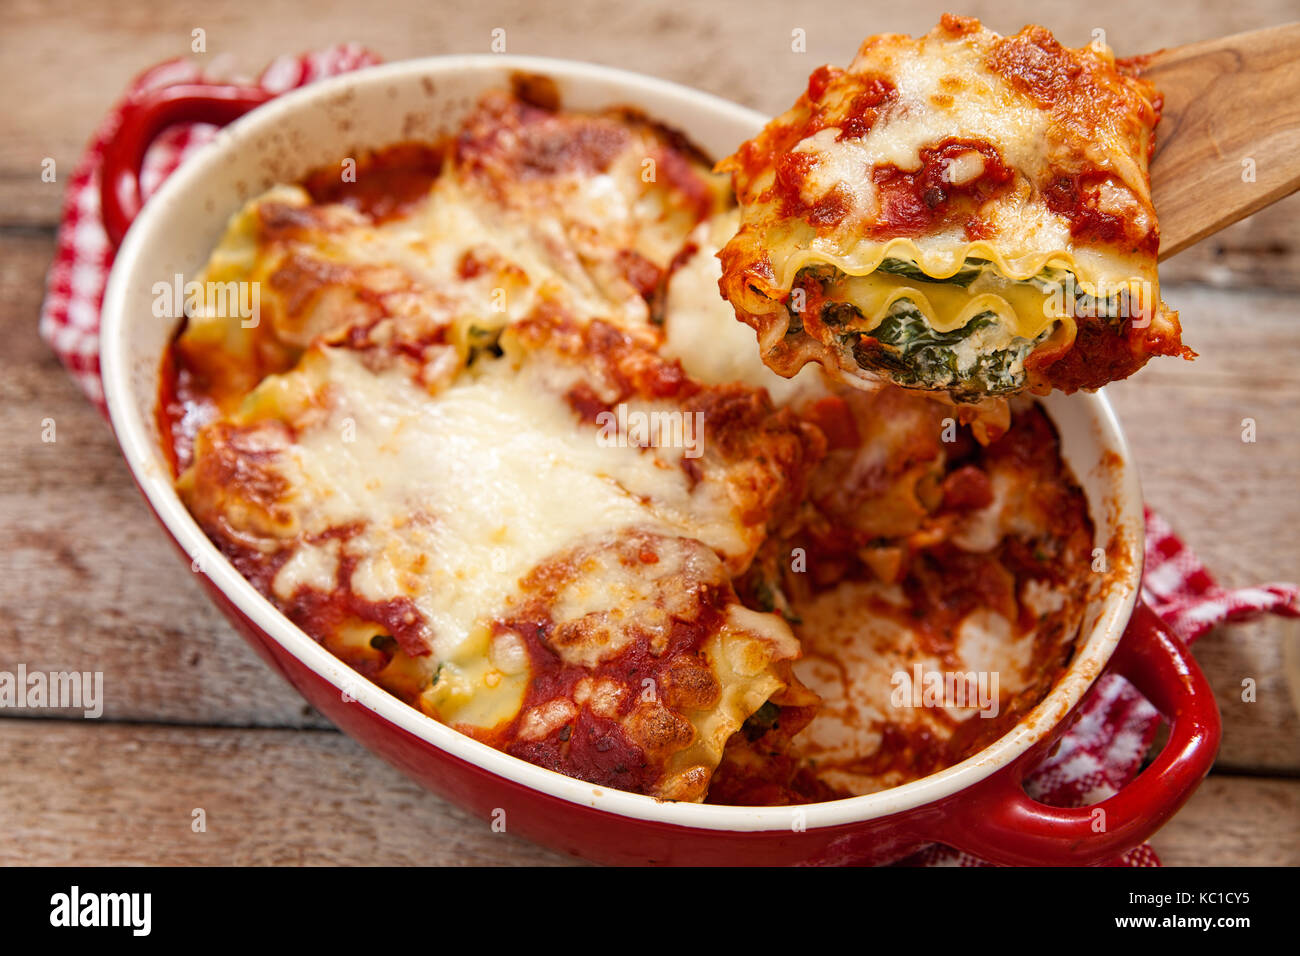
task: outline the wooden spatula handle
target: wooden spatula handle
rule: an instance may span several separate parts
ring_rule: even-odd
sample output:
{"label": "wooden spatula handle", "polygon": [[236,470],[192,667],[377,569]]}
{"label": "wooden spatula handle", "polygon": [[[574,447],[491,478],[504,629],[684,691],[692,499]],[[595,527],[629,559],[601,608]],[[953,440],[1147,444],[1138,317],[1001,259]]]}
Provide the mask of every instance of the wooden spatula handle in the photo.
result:
{"label": "wooden spatula handle", "polygon": [[1151,170],[1154,203],[1161,227],[1160,258],[1165,258],[1300,188],[1300,26],[1300,22],[1165,50],[1153,55],[1142,72],[1164,95],[1164,108]]}

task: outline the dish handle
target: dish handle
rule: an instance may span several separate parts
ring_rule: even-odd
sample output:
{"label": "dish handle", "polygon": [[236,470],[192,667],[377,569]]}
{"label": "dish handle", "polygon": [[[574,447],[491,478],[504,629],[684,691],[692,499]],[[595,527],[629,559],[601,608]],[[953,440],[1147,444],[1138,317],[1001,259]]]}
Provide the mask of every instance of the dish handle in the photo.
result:
{"label": "dish handle", "polygon": [[142,206],[140,175],[145,155],[151,143],[168,127],[181,123],[200,122],[223,126],[273,98],[275,94],[257,87],[199,83],[166,86],[150,90],[132,98],[124,105],[121,123],[116,133],[105,145],[100,173],[101,213],[108,238],[114,249],[119,245]]}
{"label": "dish handle", "polygon": [[1221,734],[1220,716],[1211,688],[1187,648],[1145,603],[1139,600],[1111,661],[1110,670],[1126,678],[1158,711],[1170,726],[1168,741],[1152,763],[1113,796],[1093,806],[1069,808],[1051,806],[1032,799],[1021,785],[1030,761],[1023,760],[962,794],[936,839],[992,862],[1007,865],[1093,865],[1103,863],[1148,839],[1184,804],[1214,762]]}

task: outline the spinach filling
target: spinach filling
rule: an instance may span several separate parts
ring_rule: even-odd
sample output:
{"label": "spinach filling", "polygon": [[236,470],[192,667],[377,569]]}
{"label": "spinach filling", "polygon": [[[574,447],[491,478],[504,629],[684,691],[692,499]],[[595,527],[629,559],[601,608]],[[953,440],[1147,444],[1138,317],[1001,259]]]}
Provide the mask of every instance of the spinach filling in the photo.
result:
{"label": "spinach filling", "polygon": [[[840,346],[851,353],[859,367],[881,373],[900,386],[947,391],[954,400],[975,402],[989,396],[1022,390],[1026,381],[1024,359],[1053,332],[1054,322],[1033,340],[1000,332],[998,316],[991,312],[981,312],[960,328],[945,333],[934,330],[911,299],[897,299],[881,323],[869,333],[853,330],[864,318],[860,310],[846,300],[834,299],[821,306],[821,323],[836,331]],[[1095,317],[1120,326],[1130,313],[1129,295],[1125,289],[1103,298],[1086,293],[1071,270],[1049,265],[1031,278],[1003,281],[1030,285],[1057,298],[1062,311],[1077,317]],[[968,258],[957,272],[946,278],[931,277],[910,259],[884,258],[875,270],[919,283],[954,285],[968,289],[994,265],[983,258]],[[832,265],[813,265],[799,271],[795,287],[815,281],[825,293],[847,277]],[[802,317],[792,311],[788,335],[803,330]]]}
{"label": "spinach filling", "polygon": [[499,343],[503,328],[485,328],[472,323],[468,328],[466,333],[467,345],[466,367],[472,366],[480,356],[487,354],[499,359],[504,353]]}
{"label": "spinach filling", "polygon": [[[1123,289],[1107,297],[1098,297],[1085,292],[1072,271],[1056,266],[1047,266],[1034,276],[1021,280],[1011,280],[1014,284],[1031,285],[1046,293],[1058,296],[1063,307],[1073,315],[1099,318],[1117,321],[1131,314],[1128,292]],[[929,275],[910,259],[884,258],[874,271],[896,275],[917,283],[953,285],[968,289],[993,264],[988,260],[974,257],[967,259],[956,273],[946,278],[937,278]],[[806,279],[816,281],[824,288],[845,276],[833,265],[806,266],[796,277],[796,286]]]}
{"label": "spinach filling", "polygon": [[742,729],[747,739],[751,742],[755,742],[770,730],[779,728],[780,707],[767,700],[745,722]]}
{"label": "spinach filling", "polygon": [[1124,319],[1133,314],[1128,290],[1121,290],[1105,297],[1098,297],[1085,292],[1072,271],[1063,268],[1048,266],[1031,278],[1022,281],[1036,286],[1045,292],[1058,295],[1063,305],[1068,304],[1068,311],[1073,316],[1106,319],[1113,325],[1122,325]]}
{"label": "spinach filling", "polygon": [[909,260],[893,258],[884,258],[874,271],[901,276],[913,281],[937,284],[951,284],[967,287],[991,264],[986,260],[978,258],[970,258],[965,261],[959,270],[951,276],[941,279],[928,275],[917,265]]}
{"label": "spinach filling", "polygon": [[1024,388],[1026,378],[1023,359],[1052,332],[1050,327],[1033,340],[1013,335],[1005,348],[983,349],[979,341],[968,341],[987,331],[996,332],[999,322],[995,313],[985,312],[974,317],[960,328],[945,332],[935,331],[911,300],[901,299],[893,304],[884,320],[869,333],[847,331],[839,336],[840,344],[850,350],[858,366],[882,373],[897,384],[907,387],[947,391],[956,401],[977,401],[990,394],[1003,394]]}

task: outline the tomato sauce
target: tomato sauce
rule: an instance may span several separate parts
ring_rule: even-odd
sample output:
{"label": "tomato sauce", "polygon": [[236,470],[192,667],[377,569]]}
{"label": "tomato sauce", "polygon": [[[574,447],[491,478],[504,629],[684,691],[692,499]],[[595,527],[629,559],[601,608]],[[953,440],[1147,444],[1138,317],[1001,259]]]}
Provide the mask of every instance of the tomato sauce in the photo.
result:
{"label": "tomato sauce", "polygon": [[[950,138],[920,151],[921,167],[911,172],[891,165],[877,166],[871,173],[878,192],[881,211],[870,230],[871,236],[883,239],[898,236],[918,236],[948,221],[966,219],[971,209],[1008,188],[1014,180],[1014,174],[991,144],[977,140]],[[948,171],[956,158],[971,152],[979,153],[984,166],[979,174],[964,182],[952,182]]]}
{"label": "tomato sauce", "polygon": [[355,182],[350,177],[348,168],[324,167],[309,174],[301,183],[317,204],[339,203],[353,209],[377,223],[385,222],[401,217],[426,196],[442,170],[445,149],[441,146],[418,143],[402,143],[367,154],[355,161]]}

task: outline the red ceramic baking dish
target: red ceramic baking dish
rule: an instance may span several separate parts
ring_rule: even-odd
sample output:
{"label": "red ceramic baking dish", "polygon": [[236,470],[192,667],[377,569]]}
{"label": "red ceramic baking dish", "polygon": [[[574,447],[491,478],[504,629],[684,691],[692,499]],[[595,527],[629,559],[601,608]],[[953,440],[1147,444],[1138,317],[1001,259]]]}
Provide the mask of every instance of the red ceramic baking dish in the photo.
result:
{"label": "red ceramic baking dish", "polygon": [[[581,110],[628,104],[684,131],[706,151],[721,156],[760,129],[765,117],[726,101],[662,81],[586,64],[524,57],[469,56],[422,59],[362,70],[277,97],[236,87],[188,86],[157,91],[135,102],[107,160],[103,189],[105,218],[114,241],[121,242],[103,304],[101,363],[112,423],[133,476],[162,524],[213,599],[262,656],[336,725],[433,791],[488,820],[504,811],[509,831],[594,861],[621,864],[856,864],[888,862],[934,840],[1003,864],[1091,864],[1105,861],[1151,836],[1186,800],[1214,761],[1221,729],[1213,695],[1192,657],[1138,598],[1143,549],[1142,500],[1134,465],[1112,410],[1101,394],[1050,395],[1043,404],[1061,435],[1063,454],[1087,496],[1097,539],[1113,572],[1088,605],[1073,661],[1048,696],[1008,733],[970,759],[923,779],[874,794],[796,807],[735,807],[668,802],[603,788],[535,766],[483,745],[426,716],[356,675],[282,615],[230,565],[201,531],[174,492],[154,418],[161,358],[175,328],[153,316],[150,291],[155,281],[194,272],[205,262],[229,215],[257,192],[365,148],[446,134],[483,91],[508,86],[513,73],[544,74],[555,81],[566,107]],[[1021,781],[1065,731],[1082,697],[1106,669],[1128,678],[1171,725],[1167,744],[1137,779],[1095,808],[1067,809],[1045,805],[1026,795]],[[137,174],[146,145],[166,126],[182,120],[230,124],[140,210]]]}

